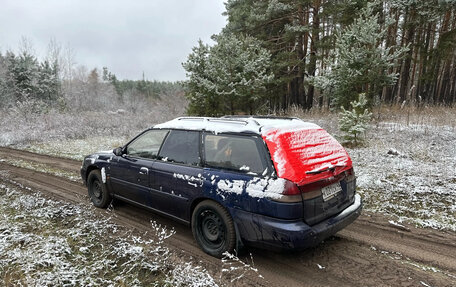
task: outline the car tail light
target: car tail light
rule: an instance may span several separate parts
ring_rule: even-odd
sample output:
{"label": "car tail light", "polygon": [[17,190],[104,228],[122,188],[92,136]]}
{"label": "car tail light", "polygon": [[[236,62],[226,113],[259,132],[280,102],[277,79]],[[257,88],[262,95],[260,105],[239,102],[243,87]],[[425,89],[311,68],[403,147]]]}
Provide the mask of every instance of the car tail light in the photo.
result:
{"label": "car tail light", "polygon": [[282,193],[284,195],[296,195],[301,193],[301,192],[296,184],[290,181],[286,180],[285,179],[284,189]]}
{"label": "car tail light", "polygon": [[288,180],[284,180],[285,182],[281,197],[273,199],[273,200],[281,202],[297,202],[302,200],[311,199],[317,197],[321,195],[321,189],[332,184],[339,182],[345,178],[347,182],[354,180],[355,177],[353,168],[350,169],[335,176],[327,178],[314,182],[307,184],[302,185],[298,185]]}
{"label": "car tail light", "polygon": [[355,177],[354,169],[352,168],[346,171],[345,172],[345,180],[348,182],[354,181]]}
{"label": "car tail light", "polygon": [[284,203],[293,203],[302,202],[301,192],[296,184],[290,181],[286,180],[284,180],[284,184],[283,189],[280,196],[275,196],[270,198],[271,200]]}

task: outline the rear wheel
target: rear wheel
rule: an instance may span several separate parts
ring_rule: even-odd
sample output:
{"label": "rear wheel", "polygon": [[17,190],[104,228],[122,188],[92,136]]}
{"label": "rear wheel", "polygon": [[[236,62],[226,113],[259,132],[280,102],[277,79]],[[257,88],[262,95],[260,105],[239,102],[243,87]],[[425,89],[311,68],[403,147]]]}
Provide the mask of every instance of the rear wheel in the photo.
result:
{"label": "rear wheel", "polygon": [[94,206],[101,208],[105,208],[108,206],[112,199],[106,186],[102,181],[101,173],[100,170],[94,170],[90,172],[87,180],[88,192],[89,197]]}
{"label": "rear wheel", "polygon": [[236,241],[236,234],[233,221],[227,210],[219,204],[210,200],[204,200],[196,206],[192,215],[192,229],[194,237],[200,247],[207,253],[220,259],[225,251],[231,252],[234,250]]}

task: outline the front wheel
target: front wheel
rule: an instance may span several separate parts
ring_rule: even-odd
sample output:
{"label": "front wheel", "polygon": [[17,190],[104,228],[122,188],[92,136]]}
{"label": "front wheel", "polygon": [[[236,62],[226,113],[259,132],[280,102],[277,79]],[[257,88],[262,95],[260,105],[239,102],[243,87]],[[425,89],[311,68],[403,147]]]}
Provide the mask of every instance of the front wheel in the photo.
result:
{"label": "front wheel", "polygon": [[219,204],[210,200],[204,200],[196,206],[192,215],[192,229],[194,237],[200,247],[207,253],[220,259],[225,251],[231,252],[234,250],[236,241],[236,234],[233,221],[227,210]]}
{"label": "front wheel", "polygon": [[90,199],[94,206],[101,208],[105,208],[108,206],[112,199],[106,186],[102,181],[100,170],[94,170],[89,173],[87,184],[88,188],[88,194]]}

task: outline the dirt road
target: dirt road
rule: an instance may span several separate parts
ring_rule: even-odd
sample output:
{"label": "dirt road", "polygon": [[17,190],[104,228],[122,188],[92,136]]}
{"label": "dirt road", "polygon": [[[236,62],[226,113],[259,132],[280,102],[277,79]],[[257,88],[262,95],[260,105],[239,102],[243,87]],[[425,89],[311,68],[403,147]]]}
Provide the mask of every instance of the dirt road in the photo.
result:
{"label": "dirt road", "polygon": [[[298,253],[275,253],[262,250],[250,249],[254,260],[254,265],[265,279],[260,278],[254,273],[247,274],[237,285],[256,286],[456,286],[456,234],[452,232],[437,231],[430,229],[418,229],[408,225],[396,226],[382,215],[365,213],[351,225],[315,248]],[[213,276],[221,276],[222,262],[205,254],[197,246],[188,227],[150,212],[125,204],[116,204],[111,211],[97,210],[101,216],[111,216],[118,225],[141,231],[150,230],[150,219],[169,227],[174,227],[176,234],[167,240],[169,246],[177,255],[194,261],[208,269]],[[86,189],[82,184],[41,172],[13,166],[4,162],[0,162],[0,175],[54,198],[69,202],[89,204]],[[43,164],[78,174],[81,163],[77,161],[57,158],[0,147],[0,158],[9,161],[16,159]],[[250,261],[250,255],[242,259]]]}

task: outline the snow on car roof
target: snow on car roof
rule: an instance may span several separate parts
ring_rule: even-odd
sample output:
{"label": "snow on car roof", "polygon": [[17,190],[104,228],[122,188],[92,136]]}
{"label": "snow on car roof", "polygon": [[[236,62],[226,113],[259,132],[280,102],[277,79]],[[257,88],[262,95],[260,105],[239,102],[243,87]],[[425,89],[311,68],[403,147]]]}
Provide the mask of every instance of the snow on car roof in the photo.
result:
{"label": "snow on car roof", "polygon": [[249,116],[245,117],[235,116],[227,116],[219,118],[211,117],[180,117],[164,123],[155,125],[154,128],[164,129],[166,128],[196,130],[202,130],[211,131],[215,133],[238,132],[261,134],[270,129],[284,128],[288,130],[296,128],[301,129],[319,129],[320,127],[315,124],[303,121],[297,118],[261,117]]}

